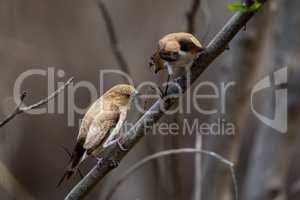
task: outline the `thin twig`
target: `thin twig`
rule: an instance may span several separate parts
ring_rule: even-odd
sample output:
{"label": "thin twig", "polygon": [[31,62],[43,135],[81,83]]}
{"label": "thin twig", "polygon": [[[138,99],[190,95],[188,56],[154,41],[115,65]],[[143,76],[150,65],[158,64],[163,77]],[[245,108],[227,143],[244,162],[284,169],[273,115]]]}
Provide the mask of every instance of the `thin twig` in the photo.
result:
{"label": "thin twig", "polygon": [[19,114],[20,110],[20,108],[23,102],[27,95],[26,91],[25,93],[24,91],[20,97],[20,101],[19,103],[11,114],[6,117],[0,124],[0,127],[4,126],[7,123],[11,120],[17,115]]}
{"label": "thin twig", "polygon": [[72,76],[64,85],[59,88],[54,92],[45,98],[43,99],[38,102],[31,105],[30,106],[22,107],[21,106],[27,94],[24,91],[20,98],[20,102],[12,113],[8,116],[0,123],[0,127],[2,127],[18,115],[28,111],[31,110],[35,109],[47,103],[54,98],[63,90],[72,82],[74,78]]}
{"label": "thin twig", "polygon": [[[124,181],[132,174],[137,170],[149,162],[158,158],[159,158],[176,154],[191,154],[189,153],[198,154],[203,154],[214,158],[218,160],[226,165],[230,167],[230,173],[234,173],[234,175],[232,175],[233,179],[235,179],[235,176],[234,164],[225,158],[220,155],[210,151],[196,149],[190,148],[183,148],[179,149],[173,149],[159,152],[152,155],[146,157],[132,166],[117,180],[115,184],[113,184],[112,188],[108,193],[104,199],[109,200],[110,200],[113,195],[115,192]],[[233,184],[236,184],[236,180],[233,180]],[[237,193],[236,189],[234,193]],[[236,188],[235,185],[234,188]]]}
{"label": "thin twig", "polygon": [[191,33],[191,34],[195,33],[196,28],[195,27],[196,16],[200,7],[201,1],[202,0],[193,0],[190,10],[186,13],[187,21],[187,32]]}
{"label": "thin twig", "polygon": [[123,71],[128,74],[129,72],[129,67],[127,62],[120,48],[117,36],[113,23],[112,18],[106,6],[102,0],[98,0],[98,6],[100,10],[104,20],[107,30],[108,35],[110,42],[112,50],[120,67],[122,70]]}
{"label": "thin twig", "polygon": [[[165,114],[164,110],[170,109],[172,105],[178,102],[177,96],[179,95],[178,87],[172,84],[168,90],[168,95],[174,97],[164,101],[160,99],[155,102],[152,106],[136,123],[128,132],[124,134],[124,143],[123,145],[128,151],[121,151],[116,143],[106,148],[102,154],[101,153],[102,161],[101,166],[96,165],[70,192],[66,197],[65,200],[79,200],[86,196],[97,183],[107,174],[117,166],[111,165],[111,160],[120,161],[135,145],[146,133],[148,131],[152,129],[154,124]],[[230,19],[223,28],[208,45],[200,56],[196,60],[191,68],[191,78],[189,82],[194,83],[208,66],[223,52],[228,44],[233,38],[253,16],[256,12],[238,12]],[[187,84],[187,76],[184,74],[174,80],[182,89],[181,91],[184,92],[191,86]]]}

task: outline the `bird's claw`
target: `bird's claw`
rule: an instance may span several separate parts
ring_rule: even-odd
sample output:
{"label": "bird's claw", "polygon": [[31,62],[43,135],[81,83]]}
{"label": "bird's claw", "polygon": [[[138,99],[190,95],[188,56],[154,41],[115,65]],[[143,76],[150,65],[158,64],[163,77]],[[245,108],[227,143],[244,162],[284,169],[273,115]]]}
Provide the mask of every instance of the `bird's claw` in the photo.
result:
{"label": "bird's claw", "polygon": [[103,162],[103,158],[97,157],[96,156],[97,163],[98,167],[99,165],[100,167]]}
{"label": "bird's claw", "polygon": [[119,137],[116,142],[117,142],[118,146],[120,149],[120,150],[125,151],[129,150],[123,146],[123,142],[121,137]]}
{"label": "bird's claw", "polygon": [[119,166],[120,162],[112,158],[113,159],[108,160],[110,161],[110,166],[115,168]]}
{"label": "bird's claw", "polygon": [[159,87],[158,88],[160,92],[160,95],[161,99],[165,100],[165,98],[168,94],[169,84],[171,77],[172,79],[174,78],[170,75],[168,75],[168,76],[165,89],[164,90]]}
{"label": "bird's claw", "polygon": [[[108,162],[109,160],[109,165],[112,167],[117,167],[118,166],[120,162],[115,160],[116,159],[110,158],[109,158]],[[95,157],[97,161],[97,166],[100,167],[103,163],[103,158],[99,157]]]}

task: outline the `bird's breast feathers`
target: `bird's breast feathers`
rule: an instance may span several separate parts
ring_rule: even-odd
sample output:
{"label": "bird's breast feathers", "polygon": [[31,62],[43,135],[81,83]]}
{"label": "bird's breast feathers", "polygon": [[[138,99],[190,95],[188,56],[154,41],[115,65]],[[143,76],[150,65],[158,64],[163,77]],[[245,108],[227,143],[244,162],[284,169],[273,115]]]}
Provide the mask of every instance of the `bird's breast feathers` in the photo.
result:
{"label": "bird's breast feathers", "polygon": [[83,147],[87,150],[88,154],[96,154],[99,150],[103,148],[103,144],[108,142],[113,139],[119,132],[126,118],[128,107],[119,107],[113,104],[113,102],[106,102],[106,100],[101,98],[93,104],[86,114],[82,121],[81,126],[78,137],[84,139]]}

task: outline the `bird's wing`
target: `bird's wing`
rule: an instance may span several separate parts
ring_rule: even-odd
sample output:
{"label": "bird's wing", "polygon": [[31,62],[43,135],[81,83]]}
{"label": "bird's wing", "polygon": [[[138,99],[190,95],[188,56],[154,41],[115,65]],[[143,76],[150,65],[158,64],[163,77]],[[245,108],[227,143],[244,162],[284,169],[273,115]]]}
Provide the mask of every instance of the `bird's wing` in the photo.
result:
{"label": "bird's wing", "polygon": [[109,109],[99,113],[94,119],[89,127],[89,129],[83,146],[87,151],[89,153],[91,152],[102,144],[109,135],[111,130],[115,127],[118,122],[120,117],[120,112],[117,106],[109,108],[111,109]]}

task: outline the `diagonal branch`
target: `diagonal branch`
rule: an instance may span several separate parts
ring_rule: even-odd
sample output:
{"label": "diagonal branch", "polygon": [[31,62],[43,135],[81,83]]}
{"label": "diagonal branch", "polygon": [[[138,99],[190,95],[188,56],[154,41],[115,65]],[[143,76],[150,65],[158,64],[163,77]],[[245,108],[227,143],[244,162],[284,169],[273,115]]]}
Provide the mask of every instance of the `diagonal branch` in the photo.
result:
{"label": "diagonal branch", "polygon": [[2,127],[18,115],[30,110],[32,110],[42,106],[43,105],[47,103],[54,98],[61,92],[72,82],[74,78],[72,76],[64,85],[59,88],[54,92],[45,98],[29,106],[23,107],[21,107],[23,101],[27,95],[26,92],[23,92],[20,98],[20,102],[12,113],[5,118],[1,123],[0,121],[0,127]]}
{"label": "diagonal branch", "polygon": [[[105,150],[101,156],[103,158],[101,166],[95,166],[70,192],[66,197],[65,200],[79,200],[86,196],[97,183],[107,174],[117,166],[111,165],[111,160],[120,161],[135,145],[145,134],[148,131],[152,129],[154,124],[165,114],[164,111],[169,109],[179,100],[172,98],[164,101],[160,99],[155,102],[152,106],[136,123],[124,136],[124,142],[123,146],[128,150],[126,152],[119,149],[117,144],[112,145],[105,149]],[[242,13],[238,12],[227,22],[223,28],[214,38],[200,56],[196,60],[191,68],[191,78],[190,82],[194,83],[208,66],[212,62],[223,52],[225,51],[229,43],[238,32],[242,29],[255,13],[256,12],[246,12]],[[182,88],[182,92],[185,92],[190,86],[187,82],[187,75],[182,75],[175,80],[178,85]],[[179,89],[173,84],[169,86],[167,94],[171,96],[179,96]]]}
{"label": "diagonal branch", "polygon": [[129,72],[129,67],[127,62],[120,48],[117,36],[113,23],[112,19],[106,6],[103,1],[104,0],[98,0],[98,6],[100,10],[102,15],[107,29],[108,35],[110,42],[112,50],[120,67],[124,72],[128,74]]}
{"label": "diagonal branch", "polygon": [[112,196],[121,184],[132,174],[137,170],[149,162],[158,158],[159,158],[172,155],[185,154],[189,154],[193,153],[194,154],[203,154],[211,157],[221,162],[229,167],[233,180],[235,197],[237,198],[237,189],[236,191],[237,186],[237,182],[234,168],[234,164],[225,158],[220,155],[213,152],[204,150],[189,148],[183,148],[179,149],[174,149],[162,151],[146,157],[129,168],[116,182],[112,187],[112,188],[108,193],[104,199],[109,200],[110,200]]}

